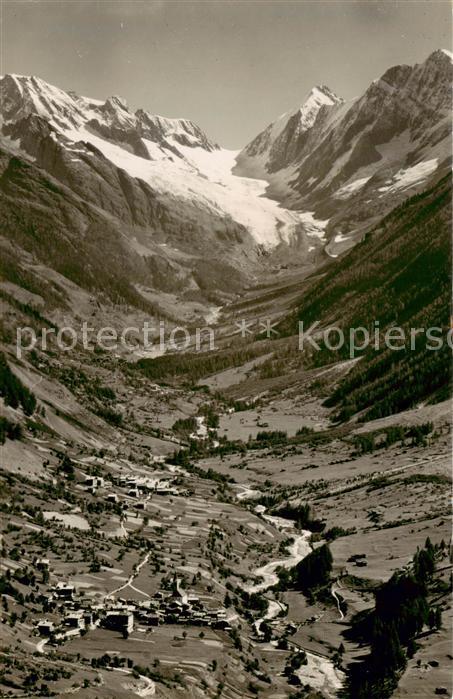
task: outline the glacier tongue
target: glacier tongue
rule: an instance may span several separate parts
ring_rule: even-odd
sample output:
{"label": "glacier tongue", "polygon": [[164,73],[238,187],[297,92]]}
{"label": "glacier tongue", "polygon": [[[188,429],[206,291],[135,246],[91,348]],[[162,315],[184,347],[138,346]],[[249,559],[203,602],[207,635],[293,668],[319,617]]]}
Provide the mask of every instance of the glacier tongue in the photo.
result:
{"label": "glacier tongue", "polygon": [[[1,82],[3,99],[2,112],[5,122],[13,123],[34,115],[50,124],[51,138],[68,151],[84,151],[89,159],[94,155],[86,146],[93,146],[116,167],[149,184],[161,200],[178,209],[178,200],[190,202],[195,216],[200,212],[200,217],[213,213],[246,228],[259,246],[272,247],[297,240],[299,231],[306,229],[311,236],[317,227],[308,215],[284,208],[267,195],[268,182],[256,177],[243,177],[233,173],[239,151],[223,149],[209,139],[199,127],[188,119],[172,119],[151,114],[139,109],[134,113],[120,97],[114,96],[102,102],[59,89],[39,78],[23,76],[5,76]],[[313,89],[299,115],[302,125],[312,122],[323,104],[331,104],[336,98],[328,89],[321,86]],[[82,162],[80,158],[71,154],[70,162]]]}
{"label": "glacier tongue", "polygon": [[[60,129],[61,134],[74,143],[87,142],[93,145],[116,166],[124,170],[131,176],[145,181],[164,198],[180,198],[194,201],[202,208],[219,210],[247,228],[257,243],[271,248],[282,242],[290,243],[305,220],[298,212],[282,208],[277,201],[266,197],[267,181],[237,176],[232,173],[238,151],[219,149],[209,151],[201,147],[182,146],[171,137],[167,139],[170,145],[174,144],[183,157],[178,159],[170,150],[144,139],[151,160],[141,157],[110,141],[102,138],[83,127],[74,129]],[[313,224],[310,219],[310,231]]]}

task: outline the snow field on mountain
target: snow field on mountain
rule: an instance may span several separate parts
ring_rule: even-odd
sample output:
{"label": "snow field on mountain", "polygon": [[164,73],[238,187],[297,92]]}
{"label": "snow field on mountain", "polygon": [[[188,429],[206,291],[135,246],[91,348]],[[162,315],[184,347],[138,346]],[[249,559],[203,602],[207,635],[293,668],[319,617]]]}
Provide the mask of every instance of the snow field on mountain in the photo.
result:
{"label": "snow field on mountain", "polygon": [[167,140],[183,154],[184,159],[179,159],[170,151],[148,140],[143,139],[152,160],[145,159],[96,135],[84,128],[63,130],[64,135],[75,143],[82,141],[89,142],[116,166],[123,169],[131,176],[143,180],[160,193],[197,202],[200,206],[220,212],[246,227],[258,243],[267,246],[274,246],[283,241],[289,242],[300,223],[308,223],[308,234],[312,235],[316,226],[308,213],[306,219],[297,212],[284,209],[276,201],[266,197],[267,181],[235,176],[232,172],[238,151],[219,149],[212,151],[199,147],[182,146],[171,138]]}
{"label": "snow field on mountain", "polygon": [[[53,86],[34,76],[6,75],[2,80],[2,128],[6,134],[16,135],[15,125],[32,114],[44,119],[53,127],[50,136],[69,152],[67,162],[79,168],[84,151],[85,161],[96,158],[83,144],[90,143],[114,165],[130,175],[148,183],[164,206],[170,206],[182,225],[212,224],[226,229],[234,223],[242,225],[257,244],[270,248],[304,238],[308,252],[327,243],[327,230],[344,215],[366,226],[362,208],[373,201],[384,209],[406,196],[408,190],[428,186],[431,179],[446,173],[451,152],[450,119],[451,53],[438,49],[422,63],[414,66],[395,66],[371,84],[363,95],[346,102],[324,85],[312,88],[301,106],[286,112],[270,124],[241,151],[221,149],[193,122],[187,119],[172,119],[152,114],[142,109],[131,111],[124,100],[114,95],[103,101],[80,96]],[[337,236],[330,242],[347,247],[336,231]],[[28,146],[20,138],[15,148]]]}
{"label": "snow field on mountain", "polygon": [[325,229],[330,219],[322,220],[317,220],[314,216],[314,212],[304,212],[299,214],[299,220],[304,226],[307,235],[311,237],[315,237],[321,240],[325,240]]}
{"label": "snow field on mountain", "polygon": [[438,159],[435,158],[430,160],[419,163],[411,167],[404,169],[400,169],[384,187],[379,188],[378,192],[393,192],[398,190],[405,189],[420,183],[435,171],[438,166]]}
{"label": "snow field on mountain", "polygon": [[348,184],[341,187],[334,195],[335,198],[345,199],[348,198],[358,191],[364,187],[371,177],[372,176],[368,176],[354,180]]}

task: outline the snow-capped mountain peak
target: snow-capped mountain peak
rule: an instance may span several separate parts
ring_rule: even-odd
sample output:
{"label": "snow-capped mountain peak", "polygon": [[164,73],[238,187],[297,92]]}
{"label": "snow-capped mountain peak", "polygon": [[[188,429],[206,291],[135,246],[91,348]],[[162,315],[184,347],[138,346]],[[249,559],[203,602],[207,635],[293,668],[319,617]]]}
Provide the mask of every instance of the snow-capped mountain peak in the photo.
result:
{"label": "snow-capped mountain peak", "polygon": [[35,76],[26,76],[11,74],[7,74],[0,80],[1,112],[4,121],[15,121],[33,114],[55,122],[60,125],[74,125],[82,123],[86,118],[85,109],[68,93],[54,86]]}
{"label": "snow-capped mountain peak", "polygon": [[363,223],[414,191],[424,187],[447,172],[451,161],[451,115],[452,53],[439,49],[431,53],[424,62],[414,65],[397,65],[390,68],[369,86],[362,96],[345,103],[323,85],[312,90],[301,108],[280,118],[255,138],[238,156],[236,173],[248,176],[267,178],[270,192],[282,202],[295,208],[313,211],[318,220],[330,219],[326,237],[333,236],[337,219],[342,221],[342,243],[345,229],[352,234],[346,237],[353,243],[363,229]]}
{"label": "snow-capped mountain peak", "polygon": [[7,75],[0,79],[1,101],[0,111],[2,132],[8,143],[34,159],[38,165],[88,199],[125,217],[125,206],[133,210],[133,221],[147,222],[149,209],[156,202],[176,211],[182,226],[201,227],[206,232],[234,228],[234,237],[250,234],[250,240],[270,246],[299,241],[306,235],[312,239],[307,252],[331,241],[352,246],[368,224],[411,192],[418,191],[447,171],[451,156],[451,99],[452,55],[446,50],[437,50],[421,64],[392,66],[359,97],[346,103],[324,84],[312,87],[301,105],[277,118],[238,154],[220,148],[192,120],[163,117],[142,109],[133,112],[118,95],[101,101],[66,92],[34,76]]}
{"label": "snow-capped mountain peak", "polygon": [[308,94],[304,102],[303,106],[304,106],[313,101],[319,104],[332,104],[343,101],[340,97],[335,94],[328,86],[324,85],[317,85],[312,88]]}
{"label": "snow-capped mountain peak", "polygon": [[302,128],[306,130],[313,126],[320,111],[323,106],[332,106],[343,102],[343,99],[339,97],[331,90],[327,86],[321,85],[313,87],[307,96],[304,102],[298,111]]}
{"label": "snow-capped mountain peak", "polygon": [[149,131],[158,133],[163,138],[168,139],[172,139],[174,145],[178,143],[183,146],[200,147],[210,151],[219,148],[217,144],[208,138],[201,128],[196,125],[193,121],[182,118],[170,118],[152,114],[142,109],[138,109],[135,114],[137,121],[137,126],[144,134]]}
{"label": "snow-capped mountain peak", "polygon": [[34,159],[37,164],[68,186],[103,208],[125,217],[129,208],[134,211],[134,221],[146,222],[150,204],[141,202],[142,197],[150,197],[153,203],[172,210],[176,219],[180,217],[180,225],[190,230],[201,229],[208,235],[226,229],[225,240],[231,234],[238,243],[272,247],[295,236],[300,222],[298,213],[281,208],[277,202],[265,196],[266,182],[237,177],[232,172],[237,152],[224,150],[207,137],[201,128],[189,119],[168,118],[140,109],[133,113],[122,98],[114,96],[104,101],[95,100],[64,91],[36,78],[5,76],[0,82],[4,98],[0,113],[3,118],[2,132],[16,148]]}
{"label": "snow-capped mountain peak", "polygon": [[[187,119],[171,119],[151,114],[142,109],[132,112],[123,98],[115,95],[110,97],[104,101],[80,96],[71,91],[67,92],[48,83],[42,79],[34,76],[23,76],[7,74],[0,79],[1,106],[0,110],[3,121],[16,123],[21,119],[31,116],[41,117],[59,131],[71,130],[79,128],[89,128],[99,132],[104,137],[108,136],[107,130],[115,129],[138,132],[142,136],[167,147],[173,152],[177,143],[188,146],[205,148],[211,150],[218,147],[197,125]],[[169,138],[173,139],[171,143],[161,143]],[[110,132],[109,137],[115,138],[114,134]],[[129,133],[123,140],[128,140]]]}
{"label": "snow-capped mountain peak", "polygon": [[300,106],[284,114],[274,121],[250,143],[239,156],[237,172],[256,177],[264,177],[266,172],[274,172],[286,167],[292,163],[309,137],[311,130],[324,121],[332,109],[343,103],[342,98],[338,97],[331,89],[324,85],[318,85],[311,89]]}
{"label": "snow-capped mountain peak", "polygon": [[129,113],[129,109],[126,100],[119,96],[115,95],[106,100],[104,107],[107,108],[111,108],[116,111],[118,109]]}

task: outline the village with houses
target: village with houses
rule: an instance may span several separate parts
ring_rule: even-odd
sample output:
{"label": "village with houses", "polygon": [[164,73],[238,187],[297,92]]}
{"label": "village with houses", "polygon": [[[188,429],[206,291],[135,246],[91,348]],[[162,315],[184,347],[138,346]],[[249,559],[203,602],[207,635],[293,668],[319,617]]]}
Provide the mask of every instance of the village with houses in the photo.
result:
{"label": "village with houses", "polygon": [[[197,626],[205,626],[223,630],[231,630],[224,608],[208,609],[197,596],[181,588],[181,580],[175,575],[172,580],[170,590],[159,590],[151,597],[145,601],[139,602],[122,598],[115,599],[110,594],[101,602],[95,603],[87,602],[77,598],[76,586],[63,582],[59,582],[51,588],[47,606],[52,615],[40,620],[36,623],[36,632],[52,645],[60,645],[74,636],[83,635],[99,627],[117,632],[127,639],[136,626],[152,627],[161,624],[183,624]],[[41,560],[37,565],[48,566],[50,562]]]}
{"label": "village with houses", "polygon": [[[267,699],[333,699],[345,684],[346,659],[354,659],[360,648],[347,634],[356,613],[371,607],[383,560],[387,578],[407,561],[405,546],[409,534],[422,549],[430,533],[439,570],[439,595],[446,584],[447,525],[442,474],[429,481],[431,513],[425,521],[417,521],[422,496],[417,481],[407,481],[411,491],[411,513],[396,527],[392,507],[383,496],[391,492],[390,479],[381,496],[383,450],[359,455],[349,434],[329,436],[318,445],[316,431],[324,426],[322,409],[314,420],[294,398],[262,400],[255,392],[243,401],[208,398],[204,389],[187,398],[186,391],[165,386],[148,394],[148,382],[116,390],[123,417],[122,428],[110,427],[103,437],[89,437],[72,425],[63,435],[30,423],[21,442],[21,462],[17,469],[16,441],[9,440],[4,451],[12,467],[1,472],[0,511],[1,530],[0,595],[3,622],[0,626],[0,656],[6,667],[0,671],[0,697],[65,697],[69,691],[84,699],[128,699],[154,694],[163,699],[254,699],[257,695]],[[428,446],[439,450],[439,461],[448,448],[449,432],[440,418],[435,441],[403,442],[393,446],[392,479],[415,476]],[[438,613],[431,632],[446,642]],[[323,573],[312,589],[303,588],[305,578]],[[437,659],[427,655],[421,667],[425,673]],[[391,529],[394,554],[385,554]]]}

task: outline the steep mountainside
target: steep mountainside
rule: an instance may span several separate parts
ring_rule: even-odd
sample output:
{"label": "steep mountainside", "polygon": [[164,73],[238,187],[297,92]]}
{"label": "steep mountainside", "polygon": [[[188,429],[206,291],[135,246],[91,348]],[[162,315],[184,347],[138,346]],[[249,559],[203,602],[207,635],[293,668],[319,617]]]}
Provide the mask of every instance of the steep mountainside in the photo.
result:
{"label": "steep mountainside", "polygon": [[[193,122],[183,119],[169,119],[152,115],[142,110],[130,111],[124,101],[117,97],[110,98],[104,103],[65,92],[35,77],[7,75],[1,80],[3,132],[11,144],[36,159],[36,164],[92,202],[130,224],[148,226],[148,212],[143,200],[144,183],[150,187],[160,203],[173,209],[175,217],[188,225],[186,247],[191,248],[202,240],[205,247],[211,229],[219,229],[225,242],[236,243],[238,236],[251,246],[264,245],[273,246],[290,239],[296,231],[299,221],[297,215],[280,208],[277,203],[262,196],[266,184],[235,177],[230,173],[237,152],[219,148]],[[110,180],[122,177],[124,171],[135,181],[117,191]]]}
{"label": "steep mountainside", "polygon": [[[405,147],[391,153],[407,189],[370,190],[375,207],[361,219],[363,239],[338,260],[335,256],[335,219],[347,226],[360,212],[360,194],[335,199],[354,154],[344,157],[340,138],[351,109],[325,87],[314,90],[305,106],[280,120],[255,143],[249,175],[233,173],[236,154],[219,148],[195,124],[130,111],[118,97],[97,103],[28,77],[5,76],[0,124],[0,696],[129,699],[132,695],[159,699],[384,699],[410,696],[451,696],[451,565],[448,544],[451,488],[451,417],[448,390],[452,358],[445,341],[451,301],[451,174],[442,177],[444,94],[434,96],[434,73],[417,87],[432,105],[431,118],[422,119],[423,106],[410,106],[413,160]],[[443,333],[444,348],[426,349],[426,335],[418,332],[413,348],[358,351],[351,361],[348,344],[339,351],[300,352],[297,321],[373,330],[379,320],[381,337],[389,327],[439,328]],[[394,105],[401,98],[403,82],[385,106],[378,99],[349,142],[371,155],[373,139],[388,138],[389,147],[402,137]],[[292,177],[294,206],[305,161],[331,179],[319,207],[285,209],[266,195],[264,175],[286,195]],[[169,328],[216,324],[213,351],[172,351]],[[164,348],[134,347],[133,328],[165,317]],[[440,157],[431,177],[415,187],[407,172],[425,159]],[[438,85],[447,65],[442,54],[431,59],[439,65]],[[110,329],[120,331],[122,343],[110,346]],[[368,162],[382,178],[381,160]],[[103,343],[91,333],[103,326]]]}
{"label": "steep mountainside", "polygon": [[451,103],[452,60],[450,52],[439,50],[431,54],[424,63],[413,66],[403,65],[392,67],[379,79],[374,81],[362,96],[345,103],[326,88],[314,88],[302,108],[272,124],[238,155],[236,173],[265,177],[270,184],[268,191],[295,209],[313,211],[315,219],[328,220],[326,228],[327,252],[334,256],[357,242],[366,226],[411,194],[424,188],[447,172],[451,159],[450,115]]}
{"label": "steep mountainside", "polygon": [[100,101],[67,92],[35,77],[7,75],[0,79],[0,219],[2,223],[2,248],[9,261],[2,273],[2,291],[16,294],[21,280],[27,279],[27,293],[68,312],[84,315],[86,308],[77,307],[82,295],[93,294],[101,302],[131,304],[134,308],[193,319],[229,301],[261,275],[285,268],[310,270],[324,260],[326,253],[333,258],[358,242],[366,230],[407,197],[442,178],[450,164],[450,107],[451,55],[437,50],[422,65],[392,67],[361,96],[348,104],[323,85],[312,90],[303,106],[279,118],[240,153],[221,148],[190,120],[162,118],[140,109],[133,112],[119,96]]}
{"label": "steep mountainside", "polygon": [[[70,184],[50,175],[30,161],[3,150],[0,160],[0,218],[2,225],[1,251],[8,251],[8,262],[2,266],[2,282],[23,286],[27,277],[26,288],[48,305],[52,298],[57,305],[82,316],[86,314],[81,305],[81,293],[94,294],[101,302],[127,304],[148,311],[160,309],[156,299],[149,295],[154,291],[171,294],[180,293],[206,304],[212,300],[226,298],[240,289],[246,278],[246,265],[233,248],[229,257],[222,259],[222,235],[234,234],[238,249],[247,250],[247,232],[230,221],[228,225],[221,219],[213,220],[208,234],[201,226],[194,228],[192,249],[184,253],[184,247],[189,247],[187,234],[190,224],[158,201],[155,195],[147,185],[131,178],[123,171],[113,168],[108,161],[89,162],[84,173]],[[213,259],[210,265],[201,238],[203,233],[206,246],[209,234]],[[58,155],[64,160],[68,155],[56,146],[54,163],[58,164]],[[205,273],[206,264],[217,271],[215,278]],[[96,180],[89,173],[99,164]],[[140,217],[148,223],[140,225],[133,221]],[[79,291],[68,289],[70,285],[79,287]],[[104,206],[97,205],[93,199],[104,202]],[[172,242],[172,249],[168,251],[167,240]]]}
{"label": "steep mountainside", "polygon": [[[2,281],[10,285],[25,277],[35,276],[27,291],[36,294],[38,287],[60,307],[67,281],[79,285],[83,292],[103,294],[103,301],[132,303],[135,307],[194,318],[212,304],[223,304],[254,278],[254,274],[272,265],[270,257],[276,252],[302,265],[320,247],[304,234],[304,225],[298,213],[281,208],[276,201],[263,196],[267,182],[232,175],[236,152],[221,149],[190,120],[162,118],[139,109],[134,114],[118,96],[102,102],[66,92],[35,77],[7,75],[0,80],[1,103],[1,201],[2,235],[8,240],[9,270]],[[65,277],[56,281],[55,272]]]}
{"label": "steep mountainside", "polygon": [[[441,400],[448,397],[451,374],[451,353],[445,337],[450,325],[451,257],[451,177],[447,176],[432,189],[411,198],[392,212],[367,234],[366,238],[338,263],[331,263],[319,279],[309,283],[296,311],[281,324],[281,330],[289,335],[297,331],[297,321],[303,321],[305,330],[319,320],[318,330],[332,326],[344,328],[346,344],[338,353],[326,348],[320,339],[321,352],[313,350],[312,361],[318,365],[350,357],[349,329],[365,327],[373,341],[365,352],[356,351],[355,356],[362,356],[327,402],[331,406],[338,406],[338,417],[343,420],[361,411],[367,419],[374,419],[412,407],[421,402]],[[392,327],[401,327],[405,334],[405,341],[392,342],[400,348],[390,349],[384,343],[385,331]],[[380,338],[378,351],[374,346],[376,320]],[[357,333],[357,346],[362,343],[364,333]],[[422,329],[411,339],[411,328]],[[426,333],[429,328],[433,329],[430,338]]]}
{"label": "steep mountainside", "polygon": [[327,86],[317,86],[312,89],[301,107],[284,114],[271,124],[261,133],[238,155],[238,171],[248,167],[260,177],[265,177],[267,173],[274,173],[296,163],[303,153],[308,151],[313,140],[313,136],[325,122],[331,112],[338,106],[343,104],[343,100],[336,96]]}

